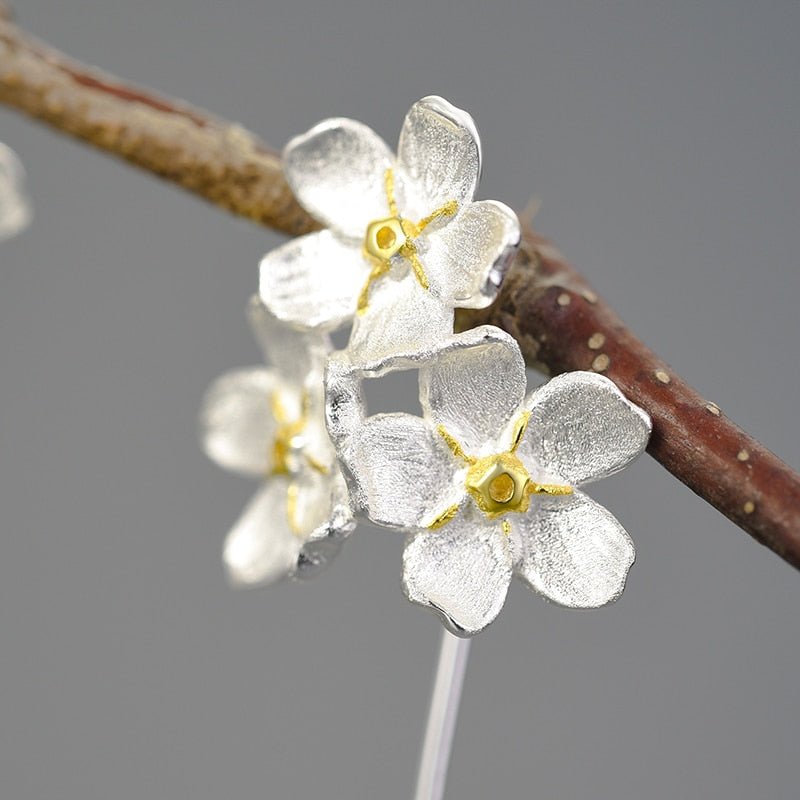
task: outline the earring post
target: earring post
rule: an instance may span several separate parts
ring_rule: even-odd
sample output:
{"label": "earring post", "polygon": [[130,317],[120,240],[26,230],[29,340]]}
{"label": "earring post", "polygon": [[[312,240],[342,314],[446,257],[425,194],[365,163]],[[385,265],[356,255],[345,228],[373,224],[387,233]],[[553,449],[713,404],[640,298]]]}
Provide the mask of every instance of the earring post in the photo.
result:
{"label": "earring post", "polygon": [[468,658],[471,640],[457,637],[444,630],[442,636],[435,680],[431,700],[416,786],[415,800],[443,800],[447,773]]}

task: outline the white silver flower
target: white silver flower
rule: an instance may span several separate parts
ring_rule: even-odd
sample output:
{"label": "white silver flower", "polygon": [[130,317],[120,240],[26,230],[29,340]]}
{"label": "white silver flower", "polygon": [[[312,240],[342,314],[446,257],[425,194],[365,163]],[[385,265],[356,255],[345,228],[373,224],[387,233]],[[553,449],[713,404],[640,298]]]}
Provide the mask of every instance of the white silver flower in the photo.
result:
{"label": "white silver flower", "polygon": [[272,368],[256,367],[240,369],[221,376],[209,389],[200,416],[202,445],[210,458],[226,469],[261,479],[265,482],[227,536],[224,548],[224,560],[233,583],[246,586],[272,583],[286,576],[310,574],[335,556],[341,542],[354,527],[346,489],[324,424],[322,380],[325,361],[331,347],[326,335],[295,332],[272,317],[257,298],[252,300],[247,313],[255,336]]}
{"label": "white silver flower", "polygon": [[396,158],[381,138],[365,125],[346,118],[329,119],[290,141],[284,152],[285,176],[300,202],[326,229],[294,240],[266,255],[261,264],[260,293],[265,304],[279,318],[300,327],[332,329],[356,316],[350,344],[351,353],[365,360],[416,349],[428,341],[452,334],[454,307],[481,308],[492,303],[520,239],[518,220],[509,207],[494,201],[473,202],[481,166],[480,141],[471,116],[439,97],[431,96],[414,103],[404,121]]}
{"label": "white silver flower", "polygon": [[29,223],[31,219],[31,208],[25,190],[25,173],[21,163],[15,153],[5,145],[0,142],[0,241],[15,235],[24,229]]}
{"label": "white silver flower", "polygon": [[[381,359],[357,367],[343,353],[332,356],[327,374],[327,423],[356,506],[373,522],[410,531],[404,554],[404,589],[410,600],[438,611],[450,631],[463,636],[475,635],[496,617],[504,602],[512,573],[546,597],[565,606],[581,608],[599,607],[619,597],[635,555],[632,542],[614,517],[576,488],[622,469],[644,450],[652,427],[648,415],[627,400],[608,378],[590,372],[562,374],[526,396],[525,367],[517,342],[497,328],[486,326],[452,337],[415,356]],[[362,379],[417,367],[423,418],[403,413],[368,415],[363,402]]]}

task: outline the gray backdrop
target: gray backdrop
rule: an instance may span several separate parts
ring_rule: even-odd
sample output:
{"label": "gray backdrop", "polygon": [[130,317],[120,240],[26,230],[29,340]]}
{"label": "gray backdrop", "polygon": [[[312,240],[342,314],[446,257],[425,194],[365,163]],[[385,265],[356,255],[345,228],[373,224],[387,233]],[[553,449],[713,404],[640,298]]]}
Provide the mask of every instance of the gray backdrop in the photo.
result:
{"label": "gray backdrop", "polygon": [[[206,463],[196,444],[195,413],[204,388],[218,373],[258,360],[241,311],[256,282],[257,260],[281,239],[160,183],[0,109],[0,135],[26,162],[38,213],[33,229],[0,249],[0,794],[12,800],[88,800],[304,798],[410,798],[440,629],[435,617],[406,603],[399,588],[402,535],[362,527],[336,564],[314,583],[240,593],[228,589],[219,560],[220,542],[255,487]],[[484,139],[485,176],[480,193],[522,208],[533,194],[543,201],[537,221],[645,339],[712,400],[795,466],[800,466],[798,271],[800,4],[788,2],[546,2],[409,0],[390,6],[359,0],[260,2],[256,0],[18,0],[24,24],[69,53],[239,120],[276,145],[328,115],[348,115],[366,121],[393,142],[409,103],[428,93],[440,93],[474,113]],[[785,799],[798,797],[800,575],[697,499],[647,457],[593,491],[629,528],[639,551],[626,594],[616,606],[588,614],[562,610],[515,585],[499,620],[474,642],[447,797],[470,800],[500,797],[568,800]]]}

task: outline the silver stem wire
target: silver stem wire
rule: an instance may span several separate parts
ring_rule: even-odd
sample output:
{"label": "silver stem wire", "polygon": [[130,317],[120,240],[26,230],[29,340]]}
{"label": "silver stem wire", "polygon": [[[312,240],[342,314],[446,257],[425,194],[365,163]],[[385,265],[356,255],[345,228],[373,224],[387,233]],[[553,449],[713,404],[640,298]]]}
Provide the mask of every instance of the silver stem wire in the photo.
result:
{"label": "silver stem wire", "polygon": [[436,676],[432,695],[417,781],[415,800],[442,800],[444,792],[453,739],[469,652],[471,640],[457,637],[443,630]]}

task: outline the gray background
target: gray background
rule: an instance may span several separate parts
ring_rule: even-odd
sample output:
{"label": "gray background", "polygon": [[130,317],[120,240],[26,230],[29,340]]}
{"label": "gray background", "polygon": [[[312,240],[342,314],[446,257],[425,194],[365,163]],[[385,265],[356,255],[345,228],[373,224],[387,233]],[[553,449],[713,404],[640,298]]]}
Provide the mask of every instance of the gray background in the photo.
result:
{"label": "gray background", "polygon": [[[259,798],[409,798],[440,631],[435,617],[406,603],[399,588],[402,535],[362,527],[334,566],[314,583],[241,593],[228,589],[218,558],[223,535],[255,487],[206,463],[195,442],[195,412],[205,387],[219,372],[258,360],[241,311],[256,282],[256,261],[281,239],[0,109],[0,135],[26,162],[37,210],[35,227],[0,249],[0,794],[11,800],[103,800]],[[480,193],[522,208],[533,193],[544,202],[537,221],[645,339],[707,396],[796,467],[800,466],[797,225],[800,206],[800,104],[798,97],[800,6],[795,2],[545,2],[408,0],[390,6],[356,0],[261,2],[254,0],[19,0],[18,13],[29,28],[76,56],[239,120],[276,145],[327,115],[348,115],[366,121],[393,142],[409,103],[436,92],[473,112],[484,138],[485,176]],[[798,797],[800,577],[646,459],[593,491],[631,531],[639,553],[626,594],[616,606],[587,614],[557,609],[516,585],[499,620],[475,641],[452,766],[448,798],[711,799]]]}

